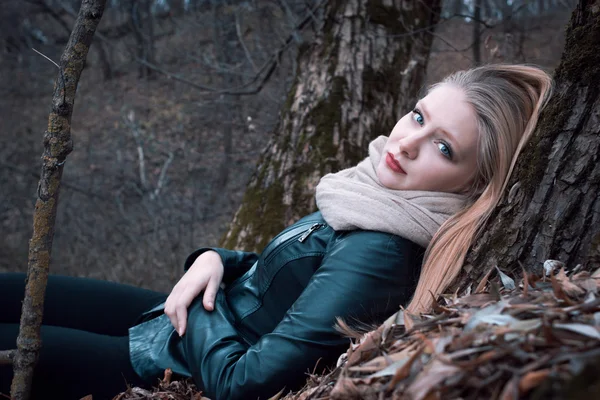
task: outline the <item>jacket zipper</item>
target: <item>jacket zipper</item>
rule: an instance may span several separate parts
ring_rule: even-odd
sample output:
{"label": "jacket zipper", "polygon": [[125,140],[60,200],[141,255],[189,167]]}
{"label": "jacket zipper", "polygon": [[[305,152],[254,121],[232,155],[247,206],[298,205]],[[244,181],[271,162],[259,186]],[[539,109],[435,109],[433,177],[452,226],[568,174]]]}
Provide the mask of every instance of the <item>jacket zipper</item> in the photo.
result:
{"label": "jacket zipper", "polygon": [[326,224],[319,223],[315,223],[307,230],[306,230],[298,240],[298,241],[302,243],[303,242],[315,231],[319,229]]}
{"label": "jacket zipper", "polygon": [[279,247],[283,243],[293,238],[301,233],[306,231],[308,225],[312,223],[311,227],[315,225],[314,220],[312,221],[307,221],[298,226],[289,229],[282,232],[274,238],[271,242],[263,251],[261,255],[265,263],[270,257],[271,253]]}
{"label": "jacket zipper", "polygon": [[[286,241],[291,239],[303,232],[302,236],[305,238],[300,238],[303,242],[311,233],[319,228],[318,225],[325,226],[327,224],[319,223],[314,223],[307,229],[305,227],[313,221],[306,221],[306,222],[298,226],[285,230],[276,236],[269,245],[263,251],[261,255],[264,263],[268,262],[273,251]],[[250,268],[250,270],[243,275],[233,284],[226,289],[228,293],[249,279],[251,275],[248,272],[256,268],[258,261]]]}

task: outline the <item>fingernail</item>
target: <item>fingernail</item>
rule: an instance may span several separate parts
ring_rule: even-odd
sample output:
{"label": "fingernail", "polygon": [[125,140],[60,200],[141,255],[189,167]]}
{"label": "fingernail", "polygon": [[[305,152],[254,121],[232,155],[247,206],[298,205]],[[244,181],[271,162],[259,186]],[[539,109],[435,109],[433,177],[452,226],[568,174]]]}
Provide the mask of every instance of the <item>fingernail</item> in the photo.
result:
{"label": "fingernail", "polygon": [[213,303],[214,302],[210,301],[209,300],[208,305],[211,309],[213,307]]}

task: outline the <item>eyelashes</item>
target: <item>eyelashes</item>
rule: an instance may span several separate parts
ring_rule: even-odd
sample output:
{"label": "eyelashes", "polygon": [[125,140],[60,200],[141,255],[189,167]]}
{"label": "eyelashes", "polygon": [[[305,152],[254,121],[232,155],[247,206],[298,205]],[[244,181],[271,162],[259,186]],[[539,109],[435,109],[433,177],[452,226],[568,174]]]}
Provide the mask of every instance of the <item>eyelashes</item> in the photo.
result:
{"label": "eyelashes", "polygon": [[[438,141],[436,143],[441,154],[450,160],[454,159],[453,158],[453,152],[452,148],[449,144],[444,141]],[[416,122],[420,126],[424,126],[425,122],[423,115],[419,108],[415,107],[412,111],[412,120]]]}
{"label": "eyelashes", "polygon": [[421,112],[418,108],[414,108],[412,112],[413,113],[412,118],[415,122],[416,122],[421,126],[423,126],[425,121],[424,122],[424,118]]}
{"label": "eyelashes", "polygon": [[449,159],[452,160],[453,156],[453,153],[451,148],[450,145],[442,141],[439,141],[437,144],[438,148],[443,155]]}

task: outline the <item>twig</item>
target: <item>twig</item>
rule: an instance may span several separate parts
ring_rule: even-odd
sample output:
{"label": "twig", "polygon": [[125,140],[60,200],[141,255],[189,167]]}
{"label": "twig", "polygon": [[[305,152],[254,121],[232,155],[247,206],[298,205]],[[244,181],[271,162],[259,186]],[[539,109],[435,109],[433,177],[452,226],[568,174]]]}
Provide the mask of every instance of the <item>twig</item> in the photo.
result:
{"label": "twig", "polygon": [[[47,56],[40,52],[34,48],[31,49],[52,63],[58,68],[62,82],[62,85],[65,86],[65,79],[63,70],[61,69],[59,65]],[[66,101],[64,96],[66,95],[66,90],[63,94],[63,102],[65,102]]]}
{"label": "twig", "polygon": [[[67,182],[61,182],[61,186],[69,189],[89,197],[96,198],[106,201],[110,199],[98,193],[92,192],[80,186],[75,185]],[[40,174],[36,172],[23,169],[16,165],[9,163],[0,161],[0,167],[6,168],[19,173],[25,176],[28,176],[33,178],[40,179]]]}
{"label": "twig", "polygon": [[257,67],[253,60],[251,55],[243,39],[241,32],[238,13],[236,11],[235,16],[235,21],[236,33],[241,46],[244,51],[244,52],[254,71],[257,72]]}
{"label": "twig", "polygon": [[[239,86],[231,88],[215,88],[193,82],[179,75],[167,71],[142,59],[135,57],[137,62],[180,82],[185,83],[195,88],[209,92],[220,94],[243,95],[252,95],[260,92],[274,72],[284,51],[291,45],[294,40],[294,32],[301,30],[308,24],[311,19],[310,12],[293,30],[292,34],[289,35],[284,42],[271,56],[268,61],[264,63],[253,78],[248,82]],[[314,11],[326,3],[326,0],[322,0],[311,10]],[[246,89],[257,83],[255,87],[251,89]],[[264,77],[260,77],[264,72]]]}
{"label": "twig", "polygon": [[[441,36],[432,31],[433,32],[429,32],[430,34],[444,43],[448,46],[452,48],[452,49],[470,62],[472,63],[473,59],[465,55],[464,52],[459,49],[455,47]],[[469,48],[473,46],[471,44],[471,46]]]}
{"label": "twig", "polygon": [[165,179],[167,170],[173,160],[174,156],[173,152],[169,152],[169,155],[162,168],[160,172],[158,181],[155,189],[153,194],[150,198],[154,199],[158,197],[159,193],[162,188],[164,184]]}
{"label": "twig", "polygon": [[134,114],[131,110],[127,117],[123,116],[123,120],[126,125],[130,127],[132,134],[136,143],[136,147],[138,155],[139,165],[139,169],[140,183],[142,188],[146,189],[147,185],[145,159],[142,140],[141,142],[139,131],[134,119]]}
{"label": "twig", "polygon": [[42,53],[34,48],[32,48],[32,50],[40,55],[52,63],[60,70],[60,66],[54,61],[47,56]]}

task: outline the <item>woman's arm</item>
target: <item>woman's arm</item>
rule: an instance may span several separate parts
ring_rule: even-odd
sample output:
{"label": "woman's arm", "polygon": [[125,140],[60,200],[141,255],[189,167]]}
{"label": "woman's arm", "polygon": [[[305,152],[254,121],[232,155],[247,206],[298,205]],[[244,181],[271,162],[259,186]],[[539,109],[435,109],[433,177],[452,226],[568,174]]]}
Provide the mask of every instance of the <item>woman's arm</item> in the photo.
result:
{"label": "woman's arm", "polygon": [[375,232],[356,231],[348,233],[344,239],[335,241],[306,288],[273,331],[265,335],[254,345],[249,347],[232,324],[233,318],[223,292],[218,292],[214,311],[207,313],[198,300],[191,304],[187,335],[182,338],[187,361],[191,374],[198,385],[209,397],[219,399],[243,399],[268,398],[283,388],[298,389],[306,379],[306,372],[313,369],[319,360],[322,365],[331,363],[348,347],[348,339],[344,338],[333,328],[337,316],[345,317],[351,323],[353,318],[362,321],[375,319],[380,322],[397,310],[399,305],[406,303],[412,294],[418,272],[418,248],[414,244],[391,235]]}
{"label": "woman's arm", "polygon": [[187,271],[194,263],[199,256],[204,253],[211,250],[219,254],[221,258],[224,268],[223,282],[229,284],[249,270],[258,259],[258,255],[256,253],[231,250],[220,248],[204,247],[196,250],[188,256],[184,264],[184,270]]}

